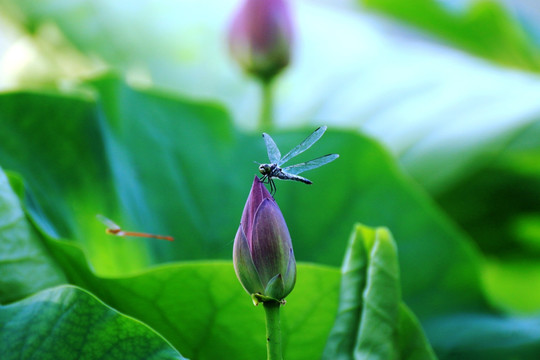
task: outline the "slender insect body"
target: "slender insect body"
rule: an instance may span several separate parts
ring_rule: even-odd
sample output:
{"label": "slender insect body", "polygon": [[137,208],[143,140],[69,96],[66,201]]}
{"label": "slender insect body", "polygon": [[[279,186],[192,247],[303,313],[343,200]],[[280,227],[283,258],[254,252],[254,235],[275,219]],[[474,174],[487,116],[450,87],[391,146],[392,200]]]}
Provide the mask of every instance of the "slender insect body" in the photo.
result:
{"label": "slender insect body", "polygon": [[106,231],[107,234],[122,236],[123,236],[123,231],[121,229],[117,228],[107,228]]}
{"label": "slender insect body", "polygon": [[122,230],[119,226],[107,218],[102,215],[96,215],[97,219],[107,226],[107,229],[104,231],[108,234],[117,236],[122,237],[130,236],[135,237],[153,238],[171,241],[175,240],[171,236],[159,235],[152,234],[139,232],[126,231]]}
{"label": "slender insect body", "polygon": [[292,174],[288,174],[280,171],[276,176],[278,178],[284,180],[292,180],[302,182],[306,184],[312,184],[312,182],[310,180],[300,176]]}

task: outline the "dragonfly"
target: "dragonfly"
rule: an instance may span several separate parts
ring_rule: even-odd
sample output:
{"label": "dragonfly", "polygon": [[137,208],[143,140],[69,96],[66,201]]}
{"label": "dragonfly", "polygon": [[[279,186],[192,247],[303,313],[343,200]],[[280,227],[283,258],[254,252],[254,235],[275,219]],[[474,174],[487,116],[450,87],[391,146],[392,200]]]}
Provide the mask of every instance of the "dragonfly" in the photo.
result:
{"label": "dragonfly", "polygon": [[157,235],[141,232],[124,231],[115,223],[111,220],[102,215],[98,214],[97,219],[104,224],[108,228],[104,231],[108,234],[124,237],[126,236],[133,237],[140,237],[161,239],[163,240],[172,241],[175,239],[171,236]]}
{"label": "dragonfly", "polygon": [[294,157],[302,153],[311,147],[316,142],[320,139],[326,130],[328,126],[322,126],[317,129],[298,145],[291,150],[284,156],[282,157],[280,152],[276,144],[269,134],[263,133],[263,137],[265,142],[270,163],[259,165],[259,170],[262,175],[261,182],[267,182],[270,186],[270,190],[271,194],[275,194],[276,188],[273,178],[297,181],[307,184],[312,184],[311,180],[298,175],[306,171],[314,169],[331,162],[338,158],[339,154],[328,154],[315,159],[286,167],[281,167],[287,162]]}

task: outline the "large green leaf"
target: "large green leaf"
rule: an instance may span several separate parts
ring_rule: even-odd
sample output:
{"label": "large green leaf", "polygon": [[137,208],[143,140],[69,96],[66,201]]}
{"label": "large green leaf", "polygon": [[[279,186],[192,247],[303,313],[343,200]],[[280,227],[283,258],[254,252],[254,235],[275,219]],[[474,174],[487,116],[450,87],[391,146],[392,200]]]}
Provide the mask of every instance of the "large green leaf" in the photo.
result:
{"label": "large green leaf", "polygon": [[177,359],[185,359],[169,344],[164,339],[142,323],[119,313],[104,304],[98,299],[84,290],[70,286],[61,286],[43,291],[19,302],[0,306],[0,350],[3,359],[9,360],[16,359],[52,359],[56,360],[67,359]]}
{"label": "large green leaf", "polygon": [[[146,240],[111,238],[104,234],[102,225],[95,220],[95,214],[112,212],[113,218],[126,228],[173,235],[177,240],[172,243],[147,240],[154,259],[159,262],[185,259],[230,258],[232,242],[251,181],[257,170],[254,160],[264,161],[266,153],[260,134],[245,134],[234,129],[224,111],[215,105],[190,102],[154,92],[137,91],[110,77],[95,82],[101,98],[92,112],[88,103],[81,100],[14,93],[0,96],[0,104],[10,104],[0,116],[7,131],[0,133],[0,162],[7,168],[20,172],[29,184],[32,212],[43,228],[67,229],[59,235],[76,238],[86,245],[93,264],[100,273],[121,274],[140,264],[143,249],[134,246]],[[319,143],[298,161],[332,152],[340,153],[339,159],[307,176],[315,182],[311,187],[299,183],[279,182],[276,196],[289,227],[298,259],[334,265],[340,262],[351,224],[359,220],[371,225],[387,225],[400,241],[400,259],[404,296],[420,317],[445,309],[449,311],[482,302],[479,292],[476,256],[463,236],[439,212],[420,190],[401,173],[391,157],[372,139],[350,132],[329,130]],[[281,150],[288,151],[314,129],[305,127],[302,131],[272,134]],[[65,142],[39,130],[43,113],[48,113],[48,125],[70,140]],[[88,110],[84,112],[71,111],[67,122],[62,109],[78,106]],[[28,160],[33,153],[39,156],[39,168]],[[90,140],[102,141],[105,149],[89,144]],[[461,294],[455,299],[449,299],[448,293]],[[37,204],[47,204],[39,214]],[[11,154],[28,154],[25,158]]]}
{"label": "large green leaf", "polygon": [[42,289],[65,282],[64,274],[51,257],[41,240],[40,236],[28,222],[16,194],[11,189],[5,174],[0,169],[0,244],[1,248],[0,255],[0,305],[22,298]]}
{"label": "large green leaf", "polygon": [[[95,104],[78,98],[67,98],[55,95],[36,95],[29,93],[15,93],[2,96],[0,100],[0,106],[3,110],[0,115],[2,146],[0,146],[0,163],[5,166],[12,166],[24,174],[30,185],[26,200],[32,205],[28,208],[35,214],[34,218],[50,235],[83,241],[92,255],[99,253],[130,253],[129,258],[104,256],[99,257],[100,266],[108,268],[112,273],[117,269],[131,270],[148,263],[148,257],[139,245],[120,239],[116,241],[104,241],[103,227],[99,225],[95,219],[97,213],[106,214],[114,218],[119,213],[118,204],[110,178],[110,169],[105,157],[100,126],[96,116]],[[27,171],[31,171],[32,175],[27,177]],[[85,239],[96,239],[93,243]]]}
{"label": "large green leaf", "polygon": [[416,318],[401,301],[401,294],[396,246],[389,232],[385,228],[373,229],[358,225],[353,231],[342,267],[342,273],[339,308],[337,317],[325,349],[323,359],[363,359],[367,358],[386,359],[436,359]]}

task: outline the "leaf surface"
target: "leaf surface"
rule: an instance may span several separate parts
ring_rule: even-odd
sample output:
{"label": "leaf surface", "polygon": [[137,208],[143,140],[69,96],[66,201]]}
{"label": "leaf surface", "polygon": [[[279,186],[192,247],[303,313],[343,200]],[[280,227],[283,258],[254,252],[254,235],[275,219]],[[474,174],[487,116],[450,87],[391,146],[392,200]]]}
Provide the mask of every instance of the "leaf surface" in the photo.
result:
{"label": "leaf surface", "polygon": [[23,210],[19,199],[12,189],[4,172],[0,168],[0,296],[0,304],[8,303],[22,298],[42,289],[64,283],[66,279],[63,270],[57,264],[42,242],[40,235],[28,221]]}
{"label": "leaf surface", "polygon": [[152,360],[185,359],[164,339],[147,326],[136,320],[121,314],[109,307],[86,291],[72,286],[60,286],[45,290],[23,300],[7,305],[0,306],[0,350],[3,359],[86,359],[147,359]]}

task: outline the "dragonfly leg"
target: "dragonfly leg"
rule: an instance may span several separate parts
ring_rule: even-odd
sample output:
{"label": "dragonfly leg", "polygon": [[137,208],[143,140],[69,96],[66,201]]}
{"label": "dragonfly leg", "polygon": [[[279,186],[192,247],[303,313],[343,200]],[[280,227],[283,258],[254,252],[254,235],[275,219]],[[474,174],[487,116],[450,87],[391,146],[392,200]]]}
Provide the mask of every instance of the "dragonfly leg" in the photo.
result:
{"label": "dragonfly leg", "polygon": [[270,193],[272,196],[276,193],[277,189],[277,188],[274,182],[271,177],[267,175],[265,175],[259,179],[262,183],[267,184],[269,184],[270,189]]}
{"label": "dragonfly leg", "polygon": [[277,191],[277,188],[273,180],[269,176],[268,181],[269,179],[270,189],[270,193],[273,197]]}

